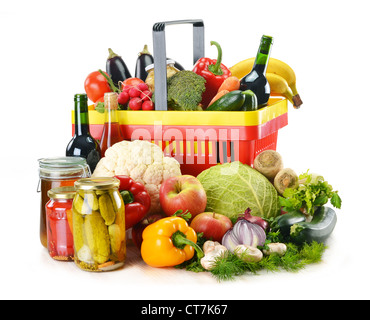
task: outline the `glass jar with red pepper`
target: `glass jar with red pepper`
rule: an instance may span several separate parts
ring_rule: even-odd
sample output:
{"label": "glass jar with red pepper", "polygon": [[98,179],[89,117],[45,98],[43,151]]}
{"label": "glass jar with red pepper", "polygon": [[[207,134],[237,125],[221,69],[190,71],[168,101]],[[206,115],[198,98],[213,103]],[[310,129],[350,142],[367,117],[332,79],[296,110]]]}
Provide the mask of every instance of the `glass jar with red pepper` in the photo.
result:
{"label": "glass jar with red pepper", "polygon": [[72,156],[74,157],[61,157],[45,158],[39,159],[39,183],[37,189],[37,191],[41,193],[40,202],[40,243],[47,249],[46,213],[45,206],[49,199],[47,192],[53,188],[62,187],[73,186],[75,181],[83,177],[90,177],[91,173],[89,167],[85,158]]}
{"label": "glass jar with red pepper", "polygon": [[72,205],[75,194],[75,187],[58,187],[60,188],[55,188],[48,191],[48,195],[50,199],[45,206],[46,213],[47,245],[48,252],[53,259],[61,261],[72,261],[74,256],[73,238],[72,229]]}

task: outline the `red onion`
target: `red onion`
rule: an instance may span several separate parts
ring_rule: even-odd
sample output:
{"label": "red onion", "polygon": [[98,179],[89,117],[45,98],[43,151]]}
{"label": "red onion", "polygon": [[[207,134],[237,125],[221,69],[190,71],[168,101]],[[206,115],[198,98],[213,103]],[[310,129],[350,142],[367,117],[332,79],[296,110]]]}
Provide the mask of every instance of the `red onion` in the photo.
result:
{"label": "red onion", "polygon": [[252,223],[256,224],[260,226],[265,230],[267,230],[269,227],[269,223],[260,217],[251,215],[251,209],[249,208],[248,207],[244,214],[240,215],[238,219],[239,220],[245,219],[246,220]]}
{"label": "red onion", "polygon": [[230,251],[234,251],[236,246],[241,245],[246,245],[255,247],[259,246],[263,246],[266,240],[266,234],[264,229],[260,225],[252,223],[244,219],[241,219],[236,222],[233,228],[229,229],[224,235],[222,240],[222,244]]}

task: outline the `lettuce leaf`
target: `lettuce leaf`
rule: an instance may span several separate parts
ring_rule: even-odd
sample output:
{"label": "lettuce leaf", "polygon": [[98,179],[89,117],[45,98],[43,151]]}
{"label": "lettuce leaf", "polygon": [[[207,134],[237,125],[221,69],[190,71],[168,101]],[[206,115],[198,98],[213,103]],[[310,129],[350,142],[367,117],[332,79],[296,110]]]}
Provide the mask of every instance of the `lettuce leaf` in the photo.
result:
{"label": "lettuce leaf", "polygon": [[228,216],[233,221],[249,207],[252,215],[261,217],[265,219],[277,216],[280,212],[279,198],[276,190],[267,178],[257,171],[249,166],[237,161],[235,162],[222,164],[214,166],[202,172],[197,177],[202,184],[207,194],[207,204],[206,211],[214,212]]}
{"label": "lettuce leaf", "polygon": [[330,199],[330,203],[336,208],[340,209],[342,201],[337,191],[333,191],[333,188],[323,177],[316,174],[311,174],[307,171],[299,176],[300,185],[296,189],[286,188],[283,194],[283,197],[279,197],[281,206],[287,211],[303,209],[307,215],[313,216],[316,207],[325,205]]}

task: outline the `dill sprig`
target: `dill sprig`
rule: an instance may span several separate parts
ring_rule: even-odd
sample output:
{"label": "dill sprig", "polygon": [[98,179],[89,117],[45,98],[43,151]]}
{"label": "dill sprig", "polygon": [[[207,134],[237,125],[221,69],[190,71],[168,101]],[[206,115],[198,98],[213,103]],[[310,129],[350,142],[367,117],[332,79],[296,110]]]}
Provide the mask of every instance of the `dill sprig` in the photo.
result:
{"label": "dill sprig", "polygon": [[276,272],[282,269],[287,271],[294,272],[301,270],[308,264],[320,262],[323,254],[326,248],[324,244],[315,242],[309,244],[305,243],[301,247],[291,243],[287,243],[287,251],[285,255],[281,257],[277,254],[273,254],[266,256],[258,263],[250,263],[242,261],[235,254],[231,253],[216,259],[214,266],[210,271],[215,278],[219,281],[232,280],[241,275],[249,273],[255,274],[261,270],[265,270],[273,272]]}
{"label": "dill sprig", "polygon": [[214,267],[210,271],[219,281],[232,280],[237,276],[242,275],[248,272],[255,274],[260,268],[259,264],[253,263],[248,263],[241,260],[234,254],[229,252],[227,255],[223,255],[215,259]]}

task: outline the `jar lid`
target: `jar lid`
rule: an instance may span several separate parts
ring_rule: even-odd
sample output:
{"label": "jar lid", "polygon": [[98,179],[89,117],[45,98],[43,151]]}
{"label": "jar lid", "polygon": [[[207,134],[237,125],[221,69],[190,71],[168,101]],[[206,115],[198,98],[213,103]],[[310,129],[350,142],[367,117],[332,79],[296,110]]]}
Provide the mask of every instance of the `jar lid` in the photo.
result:
{"label": "jar lid", "polygon": [[120,182],[117,178],[113,177],[97,177],[95,178],[84,178],[77,180],[74,184],[75,188],[78,190],[108,190],[112,188],[118,188],[120,184]]}
{"label": "jar lid", "polygon": [[76,191],[74,187],[69,186],[67,187],[62,187],[54,188],[49,190],[48,193],[49,198],[54,199],[73,199],[75,195]]}
{"label": "jar lid", "polygon": [[89,167],[85,158],[81,157],[53,157],[51,158],[45,158],[39,159],[39,173],[41,178],[60,178],[65,179],[70,178],[89,177],[91,173]]}
{"label": "jar lid", "polygon": [[[152,64],[148,65],[146,68],[145,66],[145,71],[147,72],[152,69],[154,68],[154,64]],[[175,61],[173,60],[167,60],[166,63],[168,65],[174,65],[175,63]]]}

